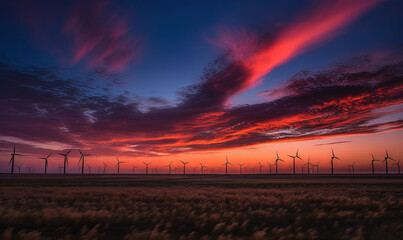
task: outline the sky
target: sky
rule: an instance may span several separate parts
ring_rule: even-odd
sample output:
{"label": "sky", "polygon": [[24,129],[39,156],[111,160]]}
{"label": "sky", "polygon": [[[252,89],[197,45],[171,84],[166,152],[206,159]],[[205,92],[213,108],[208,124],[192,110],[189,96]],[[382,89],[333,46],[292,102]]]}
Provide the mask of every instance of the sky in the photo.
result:
{"label": "sky", "polygon": [[[121,166],[121,173],[145,172],[144,162],[151,162],[150,168],[159,173],[166,173],[169,162],[177,172],[183,165],[179,160],[187,162],[189,171],[200,172],[200,164],[206,165],[205,172],[222,173],[226,156],[230,161],[229,173],[239,173],[239,162],[247,173],[259,172],[259,162],[266,173],[276,158],[276,150],[284,161],[279,164],[279,173],[289,173],[292,166],[292,156],[298,150],[302,160],[296,160],[298,174],[308,159],[319,164],[321,173],[329,172],[332,148],[341,161],[335,161],[335,172],[348,172],[348,165],[355,163],[356,172],[369,172],[372,155],[383,161],[386,149],[394,160],[403,159],[403,73],[401,0],[261,1],[36,1],[17,0],[2,2],[0,9],[0,76],[0,172],[10,172],[10,157],[15,143],[17,153],[24,155],[15,157],[16,165],[24,164],[20,171],[43,172],[43,158],[52,152],[49,161],[49,172],[58,172],[64,160],[60,154],[70,150],[68,174],[78,172],[79,149],[90,156],[86,157],[86,169],[89,165],[95,172],[106,164],[108,173],[116,172],[116,157],[125,162]],[[384,163],[376,162],[377,173],[385,170]],[[390,164],[390,172],[397,172],[397,166]]]}

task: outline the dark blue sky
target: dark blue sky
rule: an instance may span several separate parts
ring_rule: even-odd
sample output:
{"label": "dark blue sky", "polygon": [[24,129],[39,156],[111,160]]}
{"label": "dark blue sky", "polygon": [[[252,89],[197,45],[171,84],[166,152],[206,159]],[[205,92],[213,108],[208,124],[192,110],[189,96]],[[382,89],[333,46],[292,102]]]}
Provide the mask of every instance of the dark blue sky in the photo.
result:
{"label": "dark blue sky", "polygon": [[[316,1],[181,1],[177,2],[157,1],[113,1],[106,5],[104,14],[116,15],[127,23],[128,34],[133,38],[136,49],[133,57],[117,77],[126,83],[124,89],[134,94],[146,97],[153,96],[165,98],[171,101],[176,100],[176,91],[180,88],[190,85],[198,81],[206,65],[211,62],[224,51],[212,43],[222,29],[248,29],[253,32],[265,32],[275,34],[277,30],[311,7]],[[63,27],[74,4],[70,1],[38,1],[34,3],[26,1],[2,4],[0,20],[0,53],[13,60],[42,67],[58,65],[68,68],[73,72],[82,74],[91,73],[94,69],[84,65],[82,60],[72,64],[69,59],[72,37],[63,33]],[[252,103],[263,100],[256,96],[259,92],[270,89],[303,69],[319,69],[349,57],[376,51],[393,49],[401,44],[403,37],[401,29],[402,17],[400,13],[402,2],[393,0],[379,4],[343,29],[334,37],[318,45],[278,67],[268,74],[260,85],[232,99],[232,103]]]}

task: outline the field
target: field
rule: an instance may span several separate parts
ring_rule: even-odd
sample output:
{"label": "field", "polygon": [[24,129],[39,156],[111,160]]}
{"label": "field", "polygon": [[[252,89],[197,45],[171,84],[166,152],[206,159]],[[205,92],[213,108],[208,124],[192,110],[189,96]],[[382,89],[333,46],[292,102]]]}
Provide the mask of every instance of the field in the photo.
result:
{"label": "field", "polygon": [[402,177],[342,176],[333,177],[317,176],[280,176],[272,177],[255,175],[209,176],[125,175],[62,176],[58,175],[6,175],[0,175],[0,239],[7,239],[400,239],[403,234],[403,181]]}

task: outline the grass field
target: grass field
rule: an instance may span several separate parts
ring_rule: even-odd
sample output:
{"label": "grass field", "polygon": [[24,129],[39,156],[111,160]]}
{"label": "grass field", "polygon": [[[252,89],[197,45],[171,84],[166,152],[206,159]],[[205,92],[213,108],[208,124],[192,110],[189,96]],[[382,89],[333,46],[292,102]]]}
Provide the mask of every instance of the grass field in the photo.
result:
{"label": "grass field", "polygon": [[345,176],[330,177],[322,176],[278,176],[272,177],[251,175],[215,176],[119,175],[66,176],[54,175],[0,175],[0,239],[7,239],[400,239],[403,234],[403,179],[399,177]]}

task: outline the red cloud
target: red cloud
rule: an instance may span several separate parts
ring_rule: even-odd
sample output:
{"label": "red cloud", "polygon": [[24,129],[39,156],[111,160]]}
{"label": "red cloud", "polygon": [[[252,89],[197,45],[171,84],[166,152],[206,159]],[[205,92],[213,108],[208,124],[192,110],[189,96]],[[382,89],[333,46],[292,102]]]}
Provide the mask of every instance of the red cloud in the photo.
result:
{"label": "red cloud", "polygon": [[384,0],[370,0],[366,1],[354,0],[338,0],[331,2],[327,1],[313,10],[302,15],[293,21],[285,28],[277,33],[275,37],[268,43],[264,37],[259,38],[254,34],[243,31],[239,31],[232,33],[225,32],[220,34],[219,46],[224,46],[230,50],[235,61],[240,61],[250,70],[251,76],[247,79],[239,90],[242,91],[258,83],[258,79],[268,73],[276,67],[288,61],[292,58],[299,54],[333,36],[344,27],[374,6]]}
{"label": "red cloud", "polygon": [[127,25],[127,21],[118,15],[118,13],[107,11],[108,1],[97,1],[84,4],[83,3],[77,4],[69,16],[63,29],[63,33],[73,36],[73,62],[75,63],[84,60],[89,67],[101,68],[110,71],[119,71],[124,69],[137,52],[136,46],[136,42],[129,33],[129,29]]}

